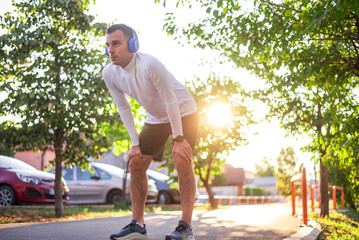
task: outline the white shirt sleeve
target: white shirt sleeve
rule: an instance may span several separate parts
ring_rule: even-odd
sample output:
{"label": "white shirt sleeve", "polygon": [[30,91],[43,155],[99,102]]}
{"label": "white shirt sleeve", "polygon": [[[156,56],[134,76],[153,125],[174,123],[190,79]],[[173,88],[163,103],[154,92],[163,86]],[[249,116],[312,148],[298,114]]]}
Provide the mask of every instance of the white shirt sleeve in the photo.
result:
{"label": "white shirt sleeve", "polygon": [[139,145],[139,139],[135,124],[133,115],[131,109],[131,107],[124,93],[119,90],[114,86],[112,85],[111,81],[111,77],[106,74],[104,70],[103,75],[103,77],[112,97],[117,107],[122,120],[130,137],[132,142],[132,146],[136,146]]}
{"label": "white shirt sleeve", "polygon": [[166,106],[166,111],[171,125],[173,138],[175,138],[179,135],[183,135],[181,116],[177,98],[176,97],[171,81],[173,77],[168,71],[163,64],[158,61],[151,64],[148,74],[155,87],[164,101]]}

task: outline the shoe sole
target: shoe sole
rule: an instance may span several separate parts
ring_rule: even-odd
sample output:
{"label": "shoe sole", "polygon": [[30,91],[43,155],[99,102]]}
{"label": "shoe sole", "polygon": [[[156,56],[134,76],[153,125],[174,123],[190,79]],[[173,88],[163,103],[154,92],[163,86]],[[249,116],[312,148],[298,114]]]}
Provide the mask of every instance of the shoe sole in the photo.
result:
{"label": "shoe sole", "polygon": [[115,237],[110,237],[111,240],[149,240],[149,236],[147,235],[143,235],[139,233],[132,233],[132,234],[122,237],[117,238]]}
{"label": "shoe sole", "polygon": [[[186,239],[187,240],[195,240],[195,237],[193,236],[191,236]],[[170,237],[166,237],[165,240],[174,240]]]}

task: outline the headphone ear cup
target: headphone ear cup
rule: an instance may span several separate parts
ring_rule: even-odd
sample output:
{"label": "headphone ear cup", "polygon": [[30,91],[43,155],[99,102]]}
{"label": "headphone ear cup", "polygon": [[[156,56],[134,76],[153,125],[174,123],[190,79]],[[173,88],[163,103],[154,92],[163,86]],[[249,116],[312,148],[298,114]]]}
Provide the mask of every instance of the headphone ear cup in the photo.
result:
{"label": "headphone ear cup", "polygon": [[128,49],[129,51],[134,53],[138,51],[139,47],[139,43],[138,38],[136,32],[132,29],[134,36],[134,38],[130,38],[128,41]]}
{"label": "headphone ear cup", "polygon": [[131,38],[128,41],[128,47],[129,51],[134,53],[138,51],[139,47],[139,43],[137,39]]}
{"label": "headphone ear cup", "polygon": [[108,47],[106,45],[105,51],[107,56],[109,56],[108,49]]}

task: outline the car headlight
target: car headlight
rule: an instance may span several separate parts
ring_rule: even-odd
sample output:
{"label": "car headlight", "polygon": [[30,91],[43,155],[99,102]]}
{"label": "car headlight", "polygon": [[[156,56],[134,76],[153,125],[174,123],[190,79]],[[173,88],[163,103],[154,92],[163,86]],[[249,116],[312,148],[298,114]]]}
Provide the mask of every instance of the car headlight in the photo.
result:
{"label": "car headlight", "polygon": [[149,185],[148,183],[149,189],[149,191],[152,191],[157,192],[158,191],[154,181],[153,180],[149,180]]}
{"label": "car headlight", "polygon": [[23,175],[19,173],[16,173],[17,176],[21,181],[32,184],[37,185],[40,183],[40,179],[39,179],[35,177]]}

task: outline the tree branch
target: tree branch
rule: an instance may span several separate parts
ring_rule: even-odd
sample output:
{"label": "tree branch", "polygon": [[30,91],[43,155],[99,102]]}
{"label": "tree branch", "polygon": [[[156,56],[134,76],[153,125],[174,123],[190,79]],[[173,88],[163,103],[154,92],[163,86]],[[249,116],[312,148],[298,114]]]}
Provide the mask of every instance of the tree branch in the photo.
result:
{"label": "tree branch", "polygon": [[359,38],[320,38],[316,39],[312,38],[311,39],[307,39],[304,41],[339,41],[337,40],[342,41],[348,41],[359,40]]}
{"label": "tree branch", "polygon": [[291,8],[286,6],[273,3],[272,3],[269,1],[262,0],[263,3],[267,3],[268,4],[276,7],[283,8],[294,11],[298,13],[302,13],[304,12],[293,8]]}

